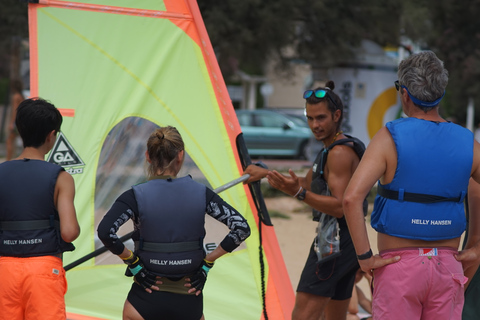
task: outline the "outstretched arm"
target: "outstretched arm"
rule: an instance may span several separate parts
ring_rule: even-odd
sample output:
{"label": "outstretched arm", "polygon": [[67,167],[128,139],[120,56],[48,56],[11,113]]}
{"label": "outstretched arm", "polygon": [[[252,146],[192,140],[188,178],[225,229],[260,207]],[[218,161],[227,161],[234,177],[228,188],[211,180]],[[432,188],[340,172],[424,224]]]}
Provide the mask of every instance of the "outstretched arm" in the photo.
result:
{"label": "outstretched arm", "polygon": [[290,170],[290,177],[284,176],[275,171],[268,173],[267,177],[271,186],[293,196],[301,191],[301,187],[307,190],[305,197],[304,202],[313,208],[319,211],[335,217],[340,218],[344,216],[342,205],[344,192],[355,169],[359,161],[358,157],[350,146],[340,145],[330,150],[325,167],[325,179],[328,185],[331,195],[322,195],[310,192],[310,187],[313,172],[312,168],[304,179],[299,178]]}

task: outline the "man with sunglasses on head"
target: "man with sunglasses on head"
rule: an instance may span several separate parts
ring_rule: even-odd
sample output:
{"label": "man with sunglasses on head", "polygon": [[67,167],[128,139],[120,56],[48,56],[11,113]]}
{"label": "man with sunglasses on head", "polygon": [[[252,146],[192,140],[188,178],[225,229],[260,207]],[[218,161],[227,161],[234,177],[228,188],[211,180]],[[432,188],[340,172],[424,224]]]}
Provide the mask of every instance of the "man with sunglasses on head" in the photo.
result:
{"label": "man with sunglasses on head", "polygon": [[[340,130],[343,117],[343,104],[338,95],[333,92],[334,82],[328,81],[325,87],[306,91],[303,96],[306,101],[306,113],[309,126],[316,139],[324,144],[313,165],[305,177],[298,177],[291,169],[288,176],[253,165],[248,166],[245,172],[251,175],[247,183],[259,180],[266,176],[271,186],[304,202],[313,208],[314,220],[318,221],[330,217],[334,217],[334,222],[339,227],[340,245],[340,254],[336,253],[323,260],[323,254],[321,261],[317,253],[316,246],[318,242],[314,240],[297,288],[296,300],[292,316],[292,320],[319,319],[324,315],[326,320],[346,320],[347,311],[359,265],[346,223],[342,207],[343,194],[358,164],[365,148],[360,140],[346,135]],[[363,210],[367,210],[367,201],[363,199]]]}
{"label": "man with sunglasses on head", "polygon": [[[480,182],[480,146],[474,139],[472,132],[440,117],[438,104],[444,95],[448,80],[448,72],[433,52],[427,51],[411,55],[400,63],[396,85],[404,112],[408,117],[388,122],[372,139],[358,168],[353,176],[345,193],[343,202],[345,213],[357,254],[365,258],[359,261],[361,269],[373,275],[373,319],[461,319],[464,297],[463,287],[466,281],[460,260],[464,260],[466,267],[475,256],[474,249],[458,254],[460,238],[465,229],[466,223],[463,201],[467,192],[470,177]],[[372,255],[361,207],[362,199],[378,180],[378,188],[371,219],[372,227],[376,230],[379,255]],[[392,259],[397,260],[395,264],[385,265]]]}

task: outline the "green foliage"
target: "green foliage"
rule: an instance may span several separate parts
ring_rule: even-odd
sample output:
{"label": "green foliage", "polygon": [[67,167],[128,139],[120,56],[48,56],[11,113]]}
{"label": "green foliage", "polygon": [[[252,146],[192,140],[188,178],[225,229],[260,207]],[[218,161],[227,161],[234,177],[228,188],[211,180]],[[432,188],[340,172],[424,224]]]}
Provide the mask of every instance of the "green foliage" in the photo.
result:
{"label": "green foliage", "polygon": [[1,0],[0,3],[0,78],[6,77],[10,77],[10,65],[12,50],[12,42],[16,39],[23,39],[28,38],[28,24],[27,3],[17,0]]}
{"label": "green foliage", "polygon": [[241,70],[251,74],[263,74],[263,68],[271,52],[279,50],[289,44],[293,36],[294,27],[291,13],[292,5],[290,0],[244,0],[240,1],[226,0],[219,1],[213,0],[199,0],[198,4],[201,12],[224,77],[233,74],[241,65]]}
{"label": "green foliage", "polygon": [[463,125],[466,118],[466,109],[470,96],[474,101],[475,105],[476,123],[480,123],[480,82],[480,50],[480,21],[478,17],[480,13],[480,1],[476,0],[455,1],[451,0],[430,1],[426,0],[408,0],[403,2],[404,6],[402,17],[402,30],[404,35],[417,42],[423,44],[422,49],[429,49],[435,52],[440,59],[444,61],[445,66],[449,72],[449,83],[445,97],[441,104],[441,111],[443,116],[456,118]]}
{"label": "green foliage", "polygon": [[362,39],[370,39],[382,45],[397,45],[399,36],[399,18],[402,7],[400,2],[376,0],[339,1],[329,0],[320,1],[314,0],[252,0],[232,1],[198,0],[199,7],[225,79],[239,69],[251,74],[261,74],[266,63],[274,56],[281,67],[286,68],[291,60],[304,61],[316,67],[330,67],[353,56],[353,50],[360,45]]}
{"label": "green foliage", "polygon": [[8,79],[4,78],[0,78],[0,105],[6,103],[9,90],[9,83]]}
{"label": "green foliage", "polygon": [[297,35],[297,51],[300,57],[315,66],[323,68],[330,67],[353,57],[353,50],[358,47],[363,39],[369,39],[381,45],[397,45],[399,37],[399,17],[401,6],[399,2],[374,0],[341,1],[329,0],[321,1],[309,0],[297,0],[295,10],[299,28]]}

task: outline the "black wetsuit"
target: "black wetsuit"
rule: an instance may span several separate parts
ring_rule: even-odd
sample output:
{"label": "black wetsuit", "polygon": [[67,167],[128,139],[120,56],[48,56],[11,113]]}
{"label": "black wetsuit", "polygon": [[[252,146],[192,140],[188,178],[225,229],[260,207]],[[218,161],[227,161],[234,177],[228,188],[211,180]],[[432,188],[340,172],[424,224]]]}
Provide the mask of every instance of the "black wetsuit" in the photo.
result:
{"label": "black wetsuit", "polygon": [[[163,291],[155,291],[149,294],[139,285],[133,283],[127,299],[145,319],[167,319],[196,320],[200,319],[203,313],[203,298],[202,293],[198,296],[187,294],[182,294]],[[139,214],[138,205],[132,188],[122,194],[103,218],[98,228],[98,237],[111,252],[118,255],[124,251],[124,244],[118,240],[116,233],[121,226],[132,218],[135,230],[142,228],[139,224]],[[250,234],[250,229],[247,222],[242,215],[211,190],[206,187],[206,207],[204,212],[225,225],[231,230],[219,245],[229,253],[239,246]],[[134,242],[138,236],[138,232],[132,236]],[[162,226],[158,226],[158,232],[162,232]],[[188,194],[181,196],[188,200]]]}

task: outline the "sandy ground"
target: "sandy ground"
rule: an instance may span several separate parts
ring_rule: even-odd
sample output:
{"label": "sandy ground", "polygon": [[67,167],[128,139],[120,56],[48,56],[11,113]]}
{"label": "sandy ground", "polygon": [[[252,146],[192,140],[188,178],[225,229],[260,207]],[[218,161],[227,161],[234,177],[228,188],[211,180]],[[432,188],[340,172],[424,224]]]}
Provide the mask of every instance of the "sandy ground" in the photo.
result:
{"label": "sandy ground", "polygon": [[[318,223],[311,220],[311,212],[308,206],[291,197],[277,197],[275,198],[265,198],[267,208],[271,215],[274,216],[278,213],[282,215],[281,217],[272,217],[272,221],[292,285],[295,291],[311,244],[315,235],[315,230]],[[367,228],[373,252],[377,254],[376,243],[376,236],[375,232],[368,223]],[[367,280],[363,279],[359,284],[365,294],[371,298],[370,288]]]}

